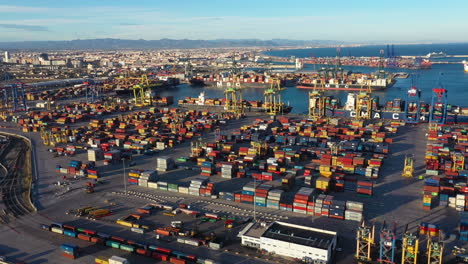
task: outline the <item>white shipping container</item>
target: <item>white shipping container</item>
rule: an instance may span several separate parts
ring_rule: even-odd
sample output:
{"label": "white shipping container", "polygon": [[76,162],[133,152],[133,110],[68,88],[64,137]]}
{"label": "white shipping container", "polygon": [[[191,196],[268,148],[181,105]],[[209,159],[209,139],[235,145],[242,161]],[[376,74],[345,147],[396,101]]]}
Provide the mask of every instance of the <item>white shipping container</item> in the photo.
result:
{"label": "white shipping container", "polygon": [[153,188],[157,189],[158,187],[157,183],[155,182],[148,182],[148,186],[146,187]]}
{"label": "white shipping container", "polygon": [[132,227],[131,230],[133,232],[141,234],[144,234],[144,229],[140,228]]}
{"label": "white shipping container", "polygon": [[186,244],[194,246],[199,246],[200,244],[201,243],[197,240],[190,239],[186,239],[185,241],[185,245]]}
{"label": "white shipping container", "polygon": [[63,234],[63,229],[55,227],[52,227],[51,230],[52,232],[60,234]]}
{"label": "white shipping container", "polygon": [[131,263],[126,259],[121,257],[115,256],[111,256],[113,257],[109,258],[109,264],[127,264]]}
{"label": "white shipping container", "polygon": [[187,187],[182,187],[180,186],[178,187],[179,193],[188,194],[189,192],[189,188]]}

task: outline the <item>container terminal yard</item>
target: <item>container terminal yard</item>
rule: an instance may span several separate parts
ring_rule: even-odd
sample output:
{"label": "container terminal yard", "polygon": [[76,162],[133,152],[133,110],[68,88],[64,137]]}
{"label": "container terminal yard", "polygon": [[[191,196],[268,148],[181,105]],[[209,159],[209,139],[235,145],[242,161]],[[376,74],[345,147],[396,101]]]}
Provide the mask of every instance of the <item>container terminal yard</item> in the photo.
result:
{"label": "container terminal yard", "polygon": [[310,87],[309,100],[307,116],[291,113],[281,96],[285,83],[273,76],[266,86],[262,103],[243,97],[241,80],[233,76],[232,86],[224,87],[225,98],[187,98],[174,107],[172,97],[158,96],[159,91],[178,83],[163,76],[174,78],[182,68],[175,66],[169,72],[131,76],[125,72],[123,77],[55,82],[37,85],[10,80],[3,88],[0,160],[1,166],[0,254],[5,263],[344,263],[462,263],[467,260],[468,222],[468,169],[465,161],[468,145],[464,108],[448,107],[445,88],[434,89],[432,102],[422,107],[414,90],[404,100],[381,106],[373,99],[371,85],[362,86],[343,108],[336,106],[323,87]]}

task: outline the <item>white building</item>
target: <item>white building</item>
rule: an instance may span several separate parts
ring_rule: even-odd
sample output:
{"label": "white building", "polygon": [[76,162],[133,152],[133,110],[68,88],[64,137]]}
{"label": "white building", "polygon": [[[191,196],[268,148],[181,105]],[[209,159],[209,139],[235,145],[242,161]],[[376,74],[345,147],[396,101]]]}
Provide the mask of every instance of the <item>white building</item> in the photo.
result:
{"label": "white building", "polygon": [[10,59],[10,56],[8,51],[5,51],[4,56],[4,62],[8,63]]}
{"label": "white building", "polygon": [[330,263],[332,254],[335,249],[337,241],[337,232],[281,222],[274,222],[268,225],[264,223],[251,223],[244,228],[239,234],[242,245],[259,249],[271,253],[298,259],[305,260],[311,263],[323,264]]}

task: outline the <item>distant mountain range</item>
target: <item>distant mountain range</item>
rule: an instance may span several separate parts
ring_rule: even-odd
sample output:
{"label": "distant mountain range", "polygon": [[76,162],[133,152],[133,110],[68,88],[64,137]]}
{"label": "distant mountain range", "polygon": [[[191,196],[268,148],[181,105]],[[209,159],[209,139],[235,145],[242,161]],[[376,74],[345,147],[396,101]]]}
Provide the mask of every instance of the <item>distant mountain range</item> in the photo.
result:
{"label": "distant mountain range", "polygon": [[64,49],[68,50],[107,49],[164,49],[173,48],[177,49],[198,48],[244,47],[272,47],[295,46],[322,46],[346,44],[343,42],[328,40],[313,40],[309,41],[299,40],[275,39],[270,40],[248,39],[227,39],[207,40],[171,39],[149,40],[132,40],[104,38],[106,39],[94,39],[63,41],[34,41],[12,42],[0,42],[0,49],[50,50]]}

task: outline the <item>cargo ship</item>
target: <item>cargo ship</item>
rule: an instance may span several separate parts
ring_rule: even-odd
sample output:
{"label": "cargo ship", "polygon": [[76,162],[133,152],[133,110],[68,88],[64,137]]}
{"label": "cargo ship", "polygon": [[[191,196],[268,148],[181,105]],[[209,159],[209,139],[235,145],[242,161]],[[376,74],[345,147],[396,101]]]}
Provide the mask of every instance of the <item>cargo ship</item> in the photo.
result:
{"label": "cargo ship", "polygon": [[351,91],[356,91],[367,90],[369,87],[372,91],[383,90],[392,87],[396,82],[394,78],[390,76],[386,77],[384,73],[380,74],[374,74],[354,73],[350,71],[344,72],[342,71],[339,73],[333,70],[330,70],[323,68],[318,72],[303,75],[297,84],[297,88],[306,89],[340,90]]}
{"label": "cargo ship", "polygon": [[468,61],[463,60],[465,61],[462,62],[464,66],[464,71],[467,72],[468,72]]}
{"label": "cargo ship", "polygon": [[190,86],[194,86],[199,87],[205,86],[205,83],[203,79],[201,78],[194,77],[189,80],[189,82]]}
{"label": "cargo ship", "polygon": [[272,82],[276,79],[280,81],[282,86],[293,86],[297,83],[297,78],[293,75],[278,75],[254,74],[250,73],[234,74],[223,72],[224,73],[198,76],[191,78],[190,84],[194,86],[215,86],[221,88],[239,86],[247,88],[267,88],[271,86]]}
{"label": "cargo ship", "polygon": [[[184,108],[201,110],[214,111],[226,110],[226,98],[206,98],[204,92],[201,92],[198,98],[193,98],[187,97],[178,101],[178,106]],[[245,112],[267,112],[267,107],[264,102],[258,100],[252,101],[243,100],[243,107]],[[283,113],[286,114],[291,112],[292,107],[288,105],[282,105]]]}
{"label": "cargo ship", "polygon": [[[381,105],[379,103],[378,97],[374,97],[373,100],[372,111],[370,115],[372,120],[373,119],[400,120],[407,121],[411,123],[428,122],[430,118],[431,107],[429,103],[411,101],[409,98],[407,104],[405,104],[405,100],[401,98],[396,98]],[[325,114],[327,117],[346,118],[352,118],[356,117],[356,94],[352,93],[349,93],[345,104],[341,106],[340,100],[331,96],[327,96],[325,102],[326,109]],[[468,124],[468,108],[464,108],[447,104],[446,109],[447,114],[445,119],[447,124]],[[441,103],[435,103],[433,114],[435,120],[441,119],[444,108]],[[413,88],[407,91],[409,97],[421,92]]]}

